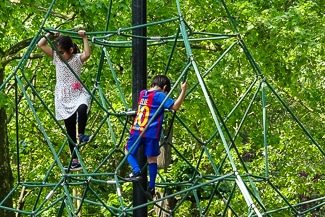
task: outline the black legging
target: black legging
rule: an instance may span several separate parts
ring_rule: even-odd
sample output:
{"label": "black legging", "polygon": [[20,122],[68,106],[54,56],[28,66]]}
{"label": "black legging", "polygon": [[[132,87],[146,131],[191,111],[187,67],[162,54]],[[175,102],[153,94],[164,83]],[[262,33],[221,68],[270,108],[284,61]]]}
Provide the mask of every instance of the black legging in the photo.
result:
{"label": "black legging", "polygon": [[77,144],[76,133],[76,126],[77,114],[78,116],[78,134],[84,134],[88,116],[87,113],[87,109],[88,109],[87,105],[83,104],[81,105],[80,105],[75,113],[67,119],[64,120],[65,125],[67,132],[67,133],[72,140],[73,141],[72,143],[69,139],[69,145],[70,151],[72,155],[72,158],[77,158],[76,154],[73,152],[76,142]]}

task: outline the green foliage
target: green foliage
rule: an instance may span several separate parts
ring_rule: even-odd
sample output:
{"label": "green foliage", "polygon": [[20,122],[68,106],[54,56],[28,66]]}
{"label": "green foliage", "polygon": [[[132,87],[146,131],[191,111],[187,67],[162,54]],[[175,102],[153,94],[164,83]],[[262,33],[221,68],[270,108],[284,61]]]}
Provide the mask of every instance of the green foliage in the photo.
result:
{"label": "green foliage", "polygon": [[[279,208],[287,205],[278,195],[272,185],[279,189],[290,202],[297,203],[324,196],[323,166],[324,156],[314,144],[310,145],[310,139],[272,92],[272,88],[266,87],[266,120],[263,119],[262,94],[257,84],[236,110],[231,112],[259,73],[266,77],[305,126],[323,147],[324,102],[323,89],[325,64],[324,57],[324,21],[322,1],[279,1],[271,2],[264,1],[229,1],[228,6],[234,22],[230,22],[220,2],[211,4],[204,1],[181,1],[181,10],[190,27],[189,32],[199,31],[235,34],[234,24],[259,67],[260,72],[254,71],[242,48],[238,45],[222,59],[218,66],[205,75],[211,66],[238,37],[221,40],[191,41],[192,51],[213,103],[213,107],[218,113],[218,121],[225,121],[222,126],[232,157],[249,188],[256,188],[262,201],[267,201],[267,207]],[[14,107],[15,103],[14,84],[11,80],[0,93],[0,108],[6,107],[8,119],[8,139],[14,178],[18,176],[18,168],[23,175],[22,180],[28,182],[43,182],[49,168],[56,161],[52,151],[58,152],[63,149],[59,159],[62,164],[68,164],[69,154],[63,123],[54,121],[53,93],[55,86],[55,71],[50,58],[31,58],[23,69],[19,69],[15,75],[20,81],[17,114]],[[29,44],[13,53],[11,49],[20,42],[37,34],[41,23],[46,21],[46,27],[75,31],[85,29],[89,32],[98,32],[107,30],[111,31],[132,26],[131,5],[129,1],[114,1],[108,25],[106,20],[109,1],[57,1],[49,17],[45,20],[46,11],[50,6],[50,1],[5,1],[0,4],[0,54],[2,58],[18,56],[6,64],[3,59],[0,66],[4,68],[4,78],[12,74]],[[81,79],[95,96],[89,115],[88,132],[99,129],[93,143],[81,148],[82,155],[89,168],[94,169],[116,148],[120,151],[101,168],[101,172],[113,171],[121,165],[123,169],[119,171],[121,177],[125,176],[129,168],[121,162],[124,157],[123,151],[129,125],[124,129],[124,119],[112,118],[110,123],[100,123],[108,115],[103,109],[98,89],[93,87],[100,69],[100,85],[106,98],[112,103],[107,110],[111,112],[123,112],[132,107],[132,48],[107,48],[113,65],[114,73],[105,60],[102,70],[98,67],[102,53],[101,46],[91,43],[92,56],[85,66]],[[203,171],[208,175],[233,173],[232,165],[218,132],[195,71],[190,67],[187,78],[190,90],[173,126],[173,151],[172,162],[166,173],[159,171],[164,179],[158,178],[158,182],[177,183],[205,182],[209,179],[196,172]],[[149,80],[153,75],[167,72],[167,63],[170,56],[172,61],[168,67],[168,75],[174,83],[188,62],[185,47],[178,43],[172,56],[172,43],[167,43],[160,46],[148,46],[147,72]],[[232,198],[233,208],[247,214],[247,207],[239,189],[233,186],[233,177],[215,186],[204,186],[198,190],[202,199],[200,206],[204,207],[211,206],[206,216],[222,216],[225,203],[216,194],[209,205],[210,193],[216,188],[225,197],[229,197],[234,187],[236,193]],[[178,16],[175,1],[150,1],[147,6],[148,10],[147,23],[156,22]],[[115,186],[103,187],[99,184],[92,186],[111,207],[119,207],[120,203]],[[179,24],[174,22],[148,27],[148,36],[170,36],[175,34]],[[198,208],[192,193],[176,212],[174,216],[198,215]],[[108,216],[114,214],[86,205],[84,215],[93,214]],[[122,191],[126,204],[131,203],[132,184],[123,184]],[[38,195],[34,190],[27,198],[24,208],[32,209]],[[62,174],[57,166],[47,181],[56,183]],[[267,122],[267,151],[264,146],[263,125]],[[182,189],[176,185],[167,189],[174,194]],[[124,96],[121,96],[114,78],[115,72]],[[254,174],[254,185],[244,174]],[[178,84],[171,96],[175,98],[180,90]],[[46,211],[47,216],[54,216],[55,208]],[[292,216],[291,211],[282,211],[281,216]],[[112,40],[127,40],[121,36],[113,36]],[[31,54],[41,54],[40,49],[34,48]],[[321,216],[322,210],[312,212],[314,216]],[[36,93],[28,86],[29,82],[35,87]],[[230,143],[235,138],[236,149]],[[49,140],[56,150],[50,150]],[[22,87],[26,88],[26,95],[21,92]],[[123,104],[121,98],[125,99],[127,106]],[[44,192],[41,197],[46,197],[48,192]],[[19,124],[14,123],[17,115]],[[81,44],[77,37],[74,42]],[[254,90],[258,94],[254,100]],[[237,135],[242,120],[243,125]],[[247,112],[246,120],[242,119]]]}

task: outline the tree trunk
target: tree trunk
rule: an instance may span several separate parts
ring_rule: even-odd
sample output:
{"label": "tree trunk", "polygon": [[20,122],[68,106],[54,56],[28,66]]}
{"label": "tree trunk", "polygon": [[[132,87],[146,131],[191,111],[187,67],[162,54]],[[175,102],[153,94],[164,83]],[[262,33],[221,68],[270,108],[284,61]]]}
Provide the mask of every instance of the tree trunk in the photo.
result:
{"label": "tree trunk", "polygon": [[166,172],[171,162],[171,148],[169,144],[172,142],[172,137],[171,135],[165,140],[167,141],[160,141],[165,143],[160,147],[160,155],[158,157],[157,161],[157,165],[159,169],[164,169],[165,173]]}
{"label": "tree trunk", "polygon": [[[160,154],[157,161],[158,167],[158,168],[162,169],[166,172],[168,168],[171,163],[171,148],[170,144],[172,143],[172,126],[169,125],[173,123],[169,123],[166,125],[171,127],[168,129],[164,129],[164,134],[165,136],[168,132],[170,130],[170,133],[167,139],[161,141],[163,144],[160,149]],[[169,210],[173,209],[176,205],[175,198],[170,198],[165,200],[158,202],[159,206],[163,207],[164,209]],[[156,214],[162,217],[166,217],[170,216],[170,214],[165,212],[162,210],[157,206],[155,206],[154,209]],[[163,196],[163,192],[156,191],[156,197],[158,198],[162,198]]]}
{"label": "tree trunk", "polygon": [[163,130],[164,135],[166,135],[169,133],[168,137],[164,139],[160,139],[162,140],[160,141],[162,145],[160,148],[160,155],[158,156],[157,163],[158,168],[161,169],[163,168],[166,173],[167,169],[171,163],[171,146],[168,144],[172,144],[173,127],[172,124],[173,124],[172,120],[166,118],[166,126],[168,126],[168,128]]}
{"label": "tree trunk", "polygon": [[[20,196],[17,202],[17,210],[23,210],[24,208],[25,202],[25,198],[29,195],[31,191],[27,192],[26,189],[26,188],[27,187],[23,186],[21,191]],[[22,214],[18,212],[16,213],[16,217],[20,217],[24,214]]]}
{"label": "tree trunk", "polygon": [[[13,186],[13,180],[12,173],[10,165],[9,149],[8,144],[9,146],[7,135],[7,118],[6,111],[4,107],[0,108],[0,175],[1,179],[0,186],[0,203],[7,197]],[[14,213],[4,209],[0,209],[0,217],[14,217]],[[10,195],[1,205],[12,208],[13,206],[12,198]],[[3,82],[4,74],[4,68],[0,68],[0,84],[4,83]]]}

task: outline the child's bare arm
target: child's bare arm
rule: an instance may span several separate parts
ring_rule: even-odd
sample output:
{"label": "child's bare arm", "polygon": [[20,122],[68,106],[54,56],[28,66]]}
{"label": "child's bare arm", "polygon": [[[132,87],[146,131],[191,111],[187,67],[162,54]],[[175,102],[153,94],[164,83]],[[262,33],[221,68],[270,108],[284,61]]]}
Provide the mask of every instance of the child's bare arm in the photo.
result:
{"label": "child's bare arm", "polygon": [[173,105],[170,109],[175,110],[173,111],[177,111],[180,107],[182,103],[185,98],[187,87],[187,81],[183,82],[181,84],[181,92],[180,94]]}
{"label": "child's bare arm", "polygon": [[[37,44],[40,49],[47,55],[53,58],[53,49],[47,45],[47,41],[45,37],[43,37],[39,40],[38,44]],[[53,34],[54,33],[48,33],[47,32],[46,37],[51,38]],[[60,33],[56,32],[54,34],[55,37],[59,36],[59,34]]]}
{"label": "child's bare arm", "polygon": [[82,30],[79,30],[78,33],[82,38],[84,46],[84,52],[82,53],[81,54],[80,58],[82,62],[84,62],[88,60],[91,54],[91,52],[88,41],[86,34],[86,31]]}

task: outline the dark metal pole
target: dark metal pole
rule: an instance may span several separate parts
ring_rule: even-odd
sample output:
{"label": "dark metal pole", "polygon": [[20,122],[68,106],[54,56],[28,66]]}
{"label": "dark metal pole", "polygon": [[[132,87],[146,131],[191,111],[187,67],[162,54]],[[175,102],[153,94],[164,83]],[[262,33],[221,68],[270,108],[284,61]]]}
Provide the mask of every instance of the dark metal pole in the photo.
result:
{"label": "dark metal pole", "polygon": [[[147,43],[146,39],[138,38],[133,38],[132,41],[132,100],[132,106],[133,110],[137,110],[137,105],[140,91],[147,88],[147,48]],[[133,207],[146,203],[147,201],[143,190],[147,190],[147,169],[143,168],[146,163],[146,158],[144,154],[144,149],[141,145],[137,153],[136,158],[142,171],[143,178],[137,182],[133,182]],[[139,25],[146,24],[146,0],[132,0],[132,25],[135,26]],[[146,206],[139,209],[133,210],[133,217],[147,217],[147,208]],[[141,27],[133,30],[133,35],[142,36],[147,36],[147,31],[146,27]]]}

